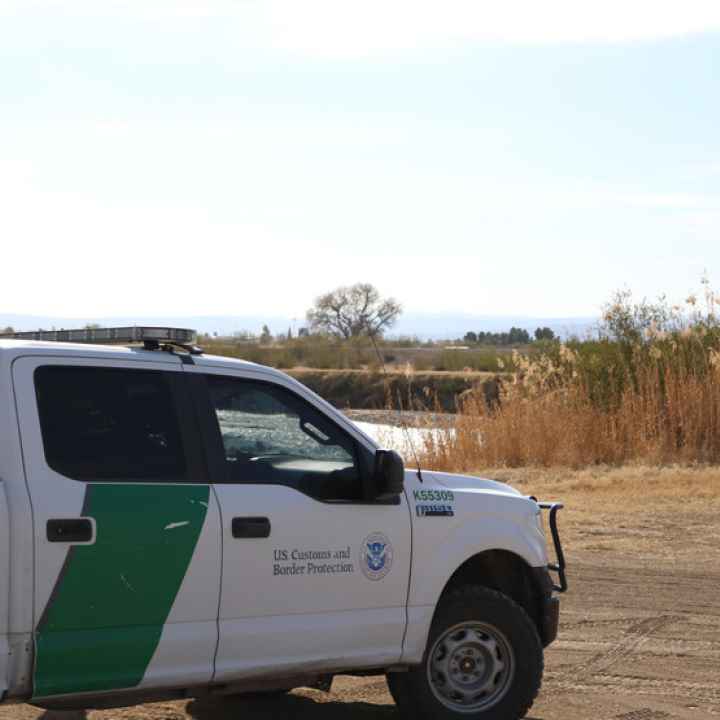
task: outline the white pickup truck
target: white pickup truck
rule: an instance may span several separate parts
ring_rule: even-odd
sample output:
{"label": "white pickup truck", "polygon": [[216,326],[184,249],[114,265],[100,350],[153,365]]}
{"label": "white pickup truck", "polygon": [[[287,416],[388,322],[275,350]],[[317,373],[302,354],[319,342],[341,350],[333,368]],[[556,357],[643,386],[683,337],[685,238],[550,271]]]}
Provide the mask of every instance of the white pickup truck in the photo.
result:
{"label": "white pickup truck", "polygon": [[[327,687],[335,674],[386,674],[393,698],[411,718],[521,718],[540,690],[544,647],[556,638],[560,593],[567,587],[555,516],[559,506],[549,507],[495,481],[405,468],[398,454],[381,449],[340,412],[284,373],[250,363],[206,355],[189,344],[190,331],[150,327],[29,334],[38,339],[0,339],[0,700],[60,709],[111,707],[158,699],[280,691],[303,685]],[[541,508],[547,507],[558,561],[549,565]]]}

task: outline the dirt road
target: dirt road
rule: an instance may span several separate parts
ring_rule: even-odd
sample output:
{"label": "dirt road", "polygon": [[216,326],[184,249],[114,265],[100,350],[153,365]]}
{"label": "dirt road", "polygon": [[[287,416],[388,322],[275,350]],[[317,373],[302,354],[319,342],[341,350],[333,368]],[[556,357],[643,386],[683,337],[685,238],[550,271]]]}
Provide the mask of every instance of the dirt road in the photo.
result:
{"label": "dirt road", "polygon": [[[547,653],[545,681],[540,697],[528,717],[537,720],[698,720],[720,715],[720,471],[647,470],[550,475],[518,473],[508,480],[542,489],[546,498],[552,489],[569,502],[564,531],[570,566],[571,590],[563,599],[561,636]],[[170,702],[88,714],[92,720],[238,720],[267,720],[286,717],[295,720],[372,720],[380,718],[399,718],[382,678],[356,678],[338,677],[330,694],[300,689],[280,700],[242,700]],[[80,720],[82,713],[45,713],[27,705],[0,707],[0,720]]]}

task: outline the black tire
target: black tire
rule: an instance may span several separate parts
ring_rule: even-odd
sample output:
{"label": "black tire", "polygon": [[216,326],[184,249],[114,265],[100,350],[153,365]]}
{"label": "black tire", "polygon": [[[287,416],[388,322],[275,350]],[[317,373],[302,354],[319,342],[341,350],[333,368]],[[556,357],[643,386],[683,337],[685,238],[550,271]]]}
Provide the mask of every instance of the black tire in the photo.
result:
{"label": "black tire", "polygon": [[[388,673],[387,678],[390,691],[399,709],[407,717],[438,720],[456,720],[460,718],[482,720],[514,720],[525,717],[540,690],[544,665],[542,645],[535,626],[523,608],[502,593],[479,586],[465,586],[452,591],[442,601],[434,617],[422,663],[406,672]],[[438,668],[446,669],[453,677],[449,677]]]}

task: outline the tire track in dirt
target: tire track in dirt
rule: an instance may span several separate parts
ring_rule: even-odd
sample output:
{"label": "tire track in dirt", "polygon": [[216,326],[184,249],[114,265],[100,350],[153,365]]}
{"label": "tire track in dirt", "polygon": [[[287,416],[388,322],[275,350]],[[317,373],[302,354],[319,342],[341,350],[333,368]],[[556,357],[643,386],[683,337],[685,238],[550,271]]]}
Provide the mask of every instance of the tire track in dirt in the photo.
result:
{"label": "tire track in dirt", "polygon": [[669,719],[673,716],[663,711],[658,711],[647,708],[638,710],[625,713],[615,716],[615,720],[664,720]]}
{"label": "tire track in dirt", "polygon": [[597,653],[584,663],[574,668],[574,681],[579,682],[608,669],[621,660],[632,654],[653,634],[662,628],[678,620],[678,616],[668,615],[647,618],[634,623],[624,631],[623,635],[619,641],[608,649]]}
{"label": "tire track in dirt", "polygon": [[[713,716],[720,711],[720,683],[715,680],[713,668],[720,656],[720,627],[715,589],[720,578],[715,570],[703,574],[678,573],[673,565],[660,563],[655,567],[585,565],[578,563],[576,585],[565,603],[571,621],[561,624],[560,642],[552,651],[552,658],[561,660],[555,667],[550,662],[544,686],[548,698],[557,697],[589,711],[597,702],[614,705],[614,712],[601,716],[627,720],[670,720]],[[597,618],[588,612],[588,607],[602,607],[604,616]],[[563,664],[561,658],[573,653],[577,662]],[[557,701],[546,700],[547,705],[555,710]]]}
{"label": "tire track in dirt", "polygon": [[685,698],[694,702],[706,702],[715,705],[720,709],[720,689],[717,685],[678,680],[665,679],[639,678],[624,675],[608,674],[597,674],[587,681],[556,681],[551,676],[546,684],[547,688],[586,692],[612,691],[613,694],[619,694],[635,696],[639,695],[650,696],[654,698],[669,697],[674,699]]}

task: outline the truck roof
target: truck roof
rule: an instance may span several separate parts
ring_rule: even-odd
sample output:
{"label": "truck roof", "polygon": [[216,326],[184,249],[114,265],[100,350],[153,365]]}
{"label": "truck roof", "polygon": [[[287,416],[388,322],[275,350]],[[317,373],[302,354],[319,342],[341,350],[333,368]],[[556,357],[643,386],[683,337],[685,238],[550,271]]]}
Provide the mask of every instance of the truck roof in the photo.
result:
{"label": "truck roof", "polygon": [[[146,349],[141,346],[128,346],[17,339],[0,339],[0,353],[6,361],[15,357],[32,355],[51,356],[80,356],[88,358],[129,360],[127,359],[140,359],[145,362],[167,363],[174,358],[179,362],[185,353]],[[238,368],[244,367],[265,373],[285,377],[285,373],[270,367],[231,357],[202,354],[190,356],[196,364],[211,366],[234,366]]]}

